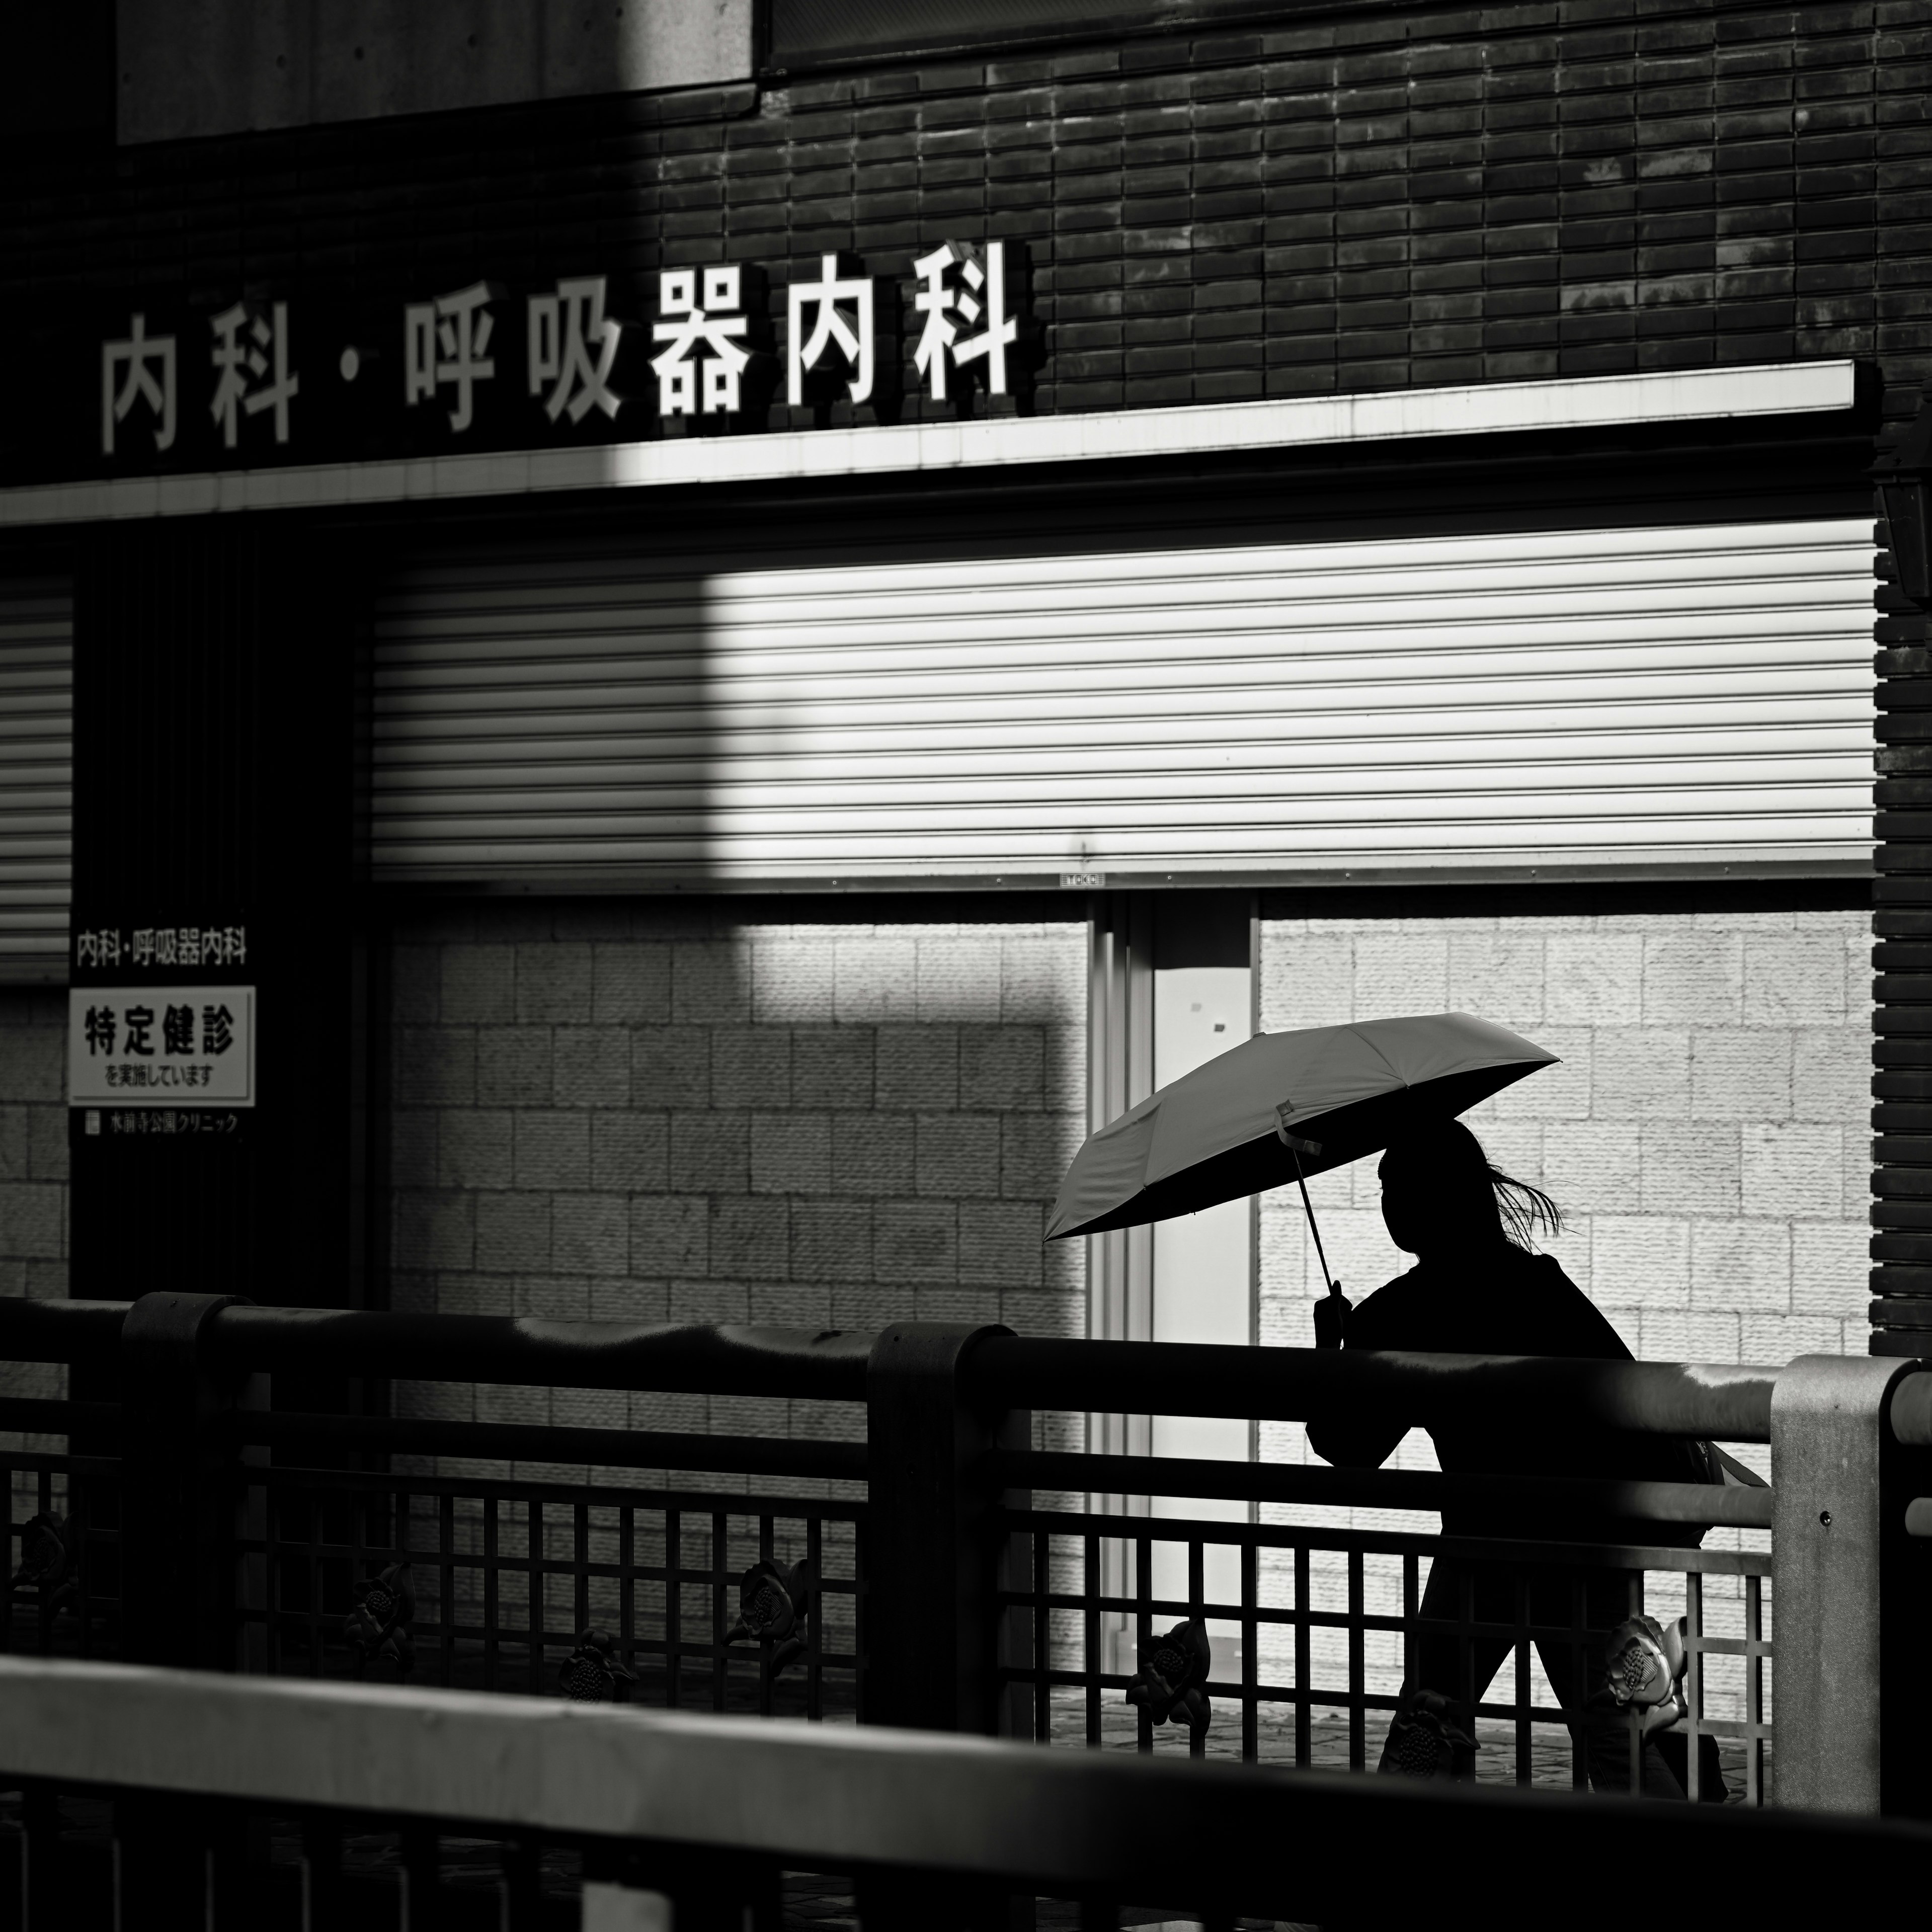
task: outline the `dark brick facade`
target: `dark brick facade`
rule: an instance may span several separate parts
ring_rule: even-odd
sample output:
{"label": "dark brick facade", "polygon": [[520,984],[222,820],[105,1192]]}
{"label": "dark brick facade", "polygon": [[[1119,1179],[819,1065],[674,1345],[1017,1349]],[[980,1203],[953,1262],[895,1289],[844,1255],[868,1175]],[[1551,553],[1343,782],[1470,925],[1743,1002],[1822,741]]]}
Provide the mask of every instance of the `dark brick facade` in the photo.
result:
{"label": "dark brick facade", "polygon": [[1005,236],[1028,243],[1048,352],[1036,402],[1042,412],[1831,356],[1876,358],[1903,415],[1932,356],[1924,292],[1932,270],[1932,0],[1776,8],[1567,0],[1486,9],[1400,7],[1190,40],[1158,35],[1043,56],[898,68],[700,95],[621,98],[21,160],[1,210],[0,286],[14,352],[62,329],[63,298],[115,294],[229,299],[238,287],[297,289],[394,321],[391,304],[484,275],[533,284],[561,274],[608,272],[618,314],[650,314],[659,266],[735,259],[767,268],[778,308],[786,279],[826,250],[852,249],[876,272],[902,274],[910,253],[950,236]]}

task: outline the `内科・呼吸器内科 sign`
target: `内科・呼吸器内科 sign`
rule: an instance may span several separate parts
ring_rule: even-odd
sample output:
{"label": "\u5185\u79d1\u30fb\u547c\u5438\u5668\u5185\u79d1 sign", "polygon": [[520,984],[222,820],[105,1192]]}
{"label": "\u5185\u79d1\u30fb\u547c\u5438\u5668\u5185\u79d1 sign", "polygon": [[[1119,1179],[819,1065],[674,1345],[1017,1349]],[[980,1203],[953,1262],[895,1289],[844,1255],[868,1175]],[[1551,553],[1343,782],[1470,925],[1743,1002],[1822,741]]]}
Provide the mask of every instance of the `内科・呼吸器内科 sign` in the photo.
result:
{"label": "\u5185\u79d1\u30fb\u547c\u5438\u5668\u5185\u79d1 sign", "polygon": [[516,290],[488,279],[392,303],[346,308],[326,289],[304,286],[202,307],[164,307],[152,295],[110,302],[32,406],[16,440],[20,463],[38,474],[200,470],[645,439],[701,428],[755,432],[842,409],[876,422],[896,419],[908,389],[944,410],[1018,406],[1040,357],[1026,248],[1016,242],[947,240],[874,272],[850,254],[829,254],[774,295],[760,267],[739,262],[667,268],[646,278],[581,274]]}

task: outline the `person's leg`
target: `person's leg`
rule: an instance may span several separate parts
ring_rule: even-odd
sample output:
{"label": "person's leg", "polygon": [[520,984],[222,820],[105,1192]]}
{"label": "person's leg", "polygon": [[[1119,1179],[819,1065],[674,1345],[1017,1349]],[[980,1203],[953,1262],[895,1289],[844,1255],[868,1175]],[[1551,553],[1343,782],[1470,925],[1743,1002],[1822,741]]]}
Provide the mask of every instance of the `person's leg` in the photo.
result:
{"label": "person's leg", "polygon": [[1466,1637],[1429,1625],[1461,1622],[1506,1623],[1514,1620],[1512,1574],[1497,1566],[1438,1558],[1434,1562],[1418,1608],[1423,1629],[1414,1646],[1414,1666],[1405,1672],[1400,1707],[1384,1740],[1378,1770],[1418,1772],[1428,1754],[1414,1732],[1417,1724],[1432,1728],[1442,1721],[1474,1737],[1474,1709],[1512,1647],[1508,1641],[1486,1637]]}
{"label": "person's leg", "polygon": [[[1591,1786],[1600,1792],[1628,1794],[1630,1790],[1630,1730],[1622,1715],[1590,1711],[1588,1700],[1603,1684],[1610,1631],[1630,1616],[1630,1573],[1597,1571],[1583,1573],[1581,1642],[1539,1641],[1538,1651],[1553,1690],[1572,1725],[1573,1736],[1581,1736]],[[1533,1618],[1540,1627],[1576,1627],[1577,1572],[1553,1570],[1539,1578],[1533,1588]],[[1685,1790],[1652,1739],[1646,1741],[1641,1752],[1641,1790],[1644,1796],[1682,1800]]]}

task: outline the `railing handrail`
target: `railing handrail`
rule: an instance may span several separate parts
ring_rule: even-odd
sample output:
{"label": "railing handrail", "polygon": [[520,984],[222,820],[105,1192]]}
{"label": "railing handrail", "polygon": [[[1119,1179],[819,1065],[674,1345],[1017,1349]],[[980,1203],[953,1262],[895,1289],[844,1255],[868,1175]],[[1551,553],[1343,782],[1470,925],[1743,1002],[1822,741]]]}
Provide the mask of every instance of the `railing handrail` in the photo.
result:
{"label": "railing handrail", "polygon": [[1747,1366],[1139,1342],[1040,1339],[993,1334],[979,1339],[964,1364],[963,1382],[972,1400],[1020,1408],[1307,1421],[1328,1418],[1406,1422],[1414,1426],[1466,1420],[1472,1414],[1506,1414],[1514,1424],[1546,1426],[1561,1436],[1579,1426],[1726,1442],[1768,1442],[1775,1370]]}
{"label": "railing handrail", "polygon": [[112,1364],[118,1360],[122,1326],[134,1304],[126,1300],[41,1300],[0,1296],[0,1361]]}
{"label": "railing handrail", "polygon": [[1433,1472],[1052,1451],[997,1451],[986,1455],[980,1466],[988,1484],[1004,1489],[1041,1489],[1310,1504],[1358,1504],[1402,1510],[1543,1510],[1556,1522],[1586,1516],[1716,1527],[1770,1528],[1774,1498],[1771,1488],[1642,1480],[1611,1480],[1514,1474],[1450,1475]]}
{"label": "railing handrail", "polygon": [[[209,1365],[234,1374],[261,1370],[658,1392],[758,1396],[863,1402],[872,1335],[746,1325],[645,1323],[260,1306],[243,1304],[224,1307],[208,1318],[204,1339]],[[114,1364],[130,1301],[32,1300],[0,1297],[0,1360]]]}
{"label": "railing handrail", "polygon": [[332,1372],[431,1380],[862,1401],[869,1335],[748,1326],[560,1320],[529,1317],[383,1312],[236,1306],[223,1310],[210,1323],[208,1348],[212,1364],[234,1370]]}
{"label": "railing handrail", "polygon": [[[1331,1414],[1427,1424],[1492,1408],[1558,1430],[1579,1424],[1742,1443],[1768,1442],[1774,1370],[1744,1366],[1038,1338],[992,1334],[978,1340],[964,1364],[966,1389],[975,1398],[1027,1408],[1306,1420]],[[867,1334],[718,1324],[639,1323],[240,1306],[224,1307],[206,1324],[210,1364],[232,1372],[276,1370],[489,1383],[798,1398],[862,1402],[874,1337]],[[0,1299],[0,1360],[112,1363],[130,1302]]]}
{"label": "railing handrail", "polygon": [[[243,1678],[111,1664],[0,1660],[0,1774],[57,1784],[182,1793],[254,1805],[436,1820],[763,1857],[811,1870],[890,1868],[1006,1882],[1010,1888],[1375,1922],[1410,1915],[1418,1892],[1466,1870],[1640,1871],[1646,1894],[1670,1901],[1672,1916],[1766,1915],[1779,1922],[1840,1906],[1848,1870],[1875,1897],[1916,1884],[1932,1850],[1932,1829],[1889,1821],[1679,1804],[1272,1769],[1124,1752],[1072,1752],[933,1732],[784,1726],[419,1688]],[[1568,1922],[1624,1925],[1630,1908],[1627,1886],[1565,1887],[1559,1913]],[[1410,1880],[1395,1883],[1364,1850],[1400,1845]],[[1535,1886],[1520,1893],[1524,1923],[1547,1919],[1552,1898]],[[1486,1909],[1508,1923],[1513,1898],[1500,1893]]]}

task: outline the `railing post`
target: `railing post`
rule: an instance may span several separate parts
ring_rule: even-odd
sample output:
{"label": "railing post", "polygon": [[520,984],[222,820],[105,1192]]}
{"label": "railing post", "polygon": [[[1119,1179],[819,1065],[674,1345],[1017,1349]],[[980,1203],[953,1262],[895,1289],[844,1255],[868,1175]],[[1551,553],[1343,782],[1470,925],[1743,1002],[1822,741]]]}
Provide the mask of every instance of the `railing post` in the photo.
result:
{"label": "railing post", "polygon": [[208,1323],[224,1308],[244,1301],[239,1296],[156,1292],[136,1300],[128,1315],[120,1345],[124,1404],[122,1592],[124,1659],[131,1662],[208,1669],[232,1669],[236,1657],[235,1569],[231,1546],[232,1498],[227,1492],[218,1419],[232,1407],[233,1391],[220,1388],[209,1372],[201,1345]]}
{"label": "railing post", "polygon": [[1886,1692],[1881,1610],[1886,1552],[1904,1526],[1888,1522],[1888,1409],[1892,1388],[1916,1364],[1880,1358],[1809,1356],[1796,1359],[1777,1377],[1772,1400],[1774,1753],[1774,1792],[1779,1805],[1875,1816],[1898,1808],[1882,1772],[1887,1705],[1895,1726],[1913,1720]]}
{"label": "railing post", "polygon": [[992,1449],[1030,1448],[1031,1412],[973,1404],[961,1388],[960,1370],[976,1341],[1010,1330],[935,1323],[899,1323],[885,1330],[873,1347],[868,1367],[869,1521],[866,1722],[976,1733],[1029,1735],[1023,1696],[1000,1694],[1000,1665],[1030,1663],[1030,1618],[1019,1612],[998,1612],[994,1594],[1006,1580],[1024,1586],[1026,1555],[998,1534],[992,1513],[1000,1498],[973,1473],[975,1460]]}

